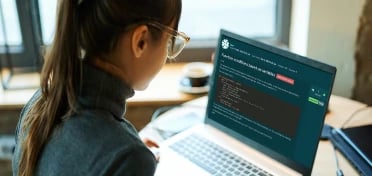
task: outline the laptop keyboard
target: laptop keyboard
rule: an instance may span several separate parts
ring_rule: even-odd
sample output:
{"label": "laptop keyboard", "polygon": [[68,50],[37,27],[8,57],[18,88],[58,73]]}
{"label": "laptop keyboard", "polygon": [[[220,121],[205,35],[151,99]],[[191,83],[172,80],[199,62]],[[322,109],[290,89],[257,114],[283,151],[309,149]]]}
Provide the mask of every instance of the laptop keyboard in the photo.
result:
{"label": "laptop keyboard", "polygon": [[170,146],[171,149],[175,151],[202,168],[208,172],[212,175],[220,176],[237,176],[241,175],[248,176],[271,176],[273,175],[264,170],[258,167],[238,156],[232,153],[212,142],[203,137],[193,134],[177,142]]}

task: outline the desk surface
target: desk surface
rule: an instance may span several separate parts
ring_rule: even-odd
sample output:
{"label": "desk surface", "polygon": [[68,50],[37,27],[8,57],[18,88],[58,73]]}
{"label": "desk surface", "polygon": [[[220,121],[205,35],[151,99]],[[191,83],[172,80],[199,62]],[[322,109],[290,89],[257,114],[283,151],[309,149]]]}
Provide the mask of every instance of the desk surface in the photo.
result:
{"label": "desk surface", "polygon": [[[326,116],[325,123],[330,125],[334,127],[348,127],[366,124],[372,124],[372,108],[366,108],[366,105],[343,97],[332,95],[330,101],[329,108],[330,112]],[[333,147],[329,141],[320,141],[319,144],[313,168],[312,175],[317,175],[321,176],[326,175],[336,175],[336,167]],[[344,175],[359,175],[357,172],[343,156],[343,155],[337,152],[338,157],[339,161],[340,167],[343,171]],[[143,137],[148,137],[161,142],[161,138],[153,132],[155,131],[151,129],[151,124],[150,124],[139,133]],[[194,105],[205,106],[207,102],[207,97],[203,97],[189,102],[187,103]]]}

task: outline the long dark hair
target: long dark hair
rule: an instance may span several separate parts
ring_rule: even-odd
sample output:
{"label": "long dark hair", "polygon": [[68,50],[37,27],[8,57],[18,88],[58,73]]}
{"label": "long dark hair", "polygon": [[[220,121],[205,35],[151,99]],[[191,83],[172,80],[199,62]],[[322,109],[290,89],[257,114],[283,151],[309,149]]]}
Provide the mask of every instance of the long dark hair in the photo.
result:
{"label": "long dark hair", "polygon": [[[42,94],[27,114],[22,125],[22,132],[25,136],[22,146],[22,151],[19,166],[19,171],[18,175],[26,176],[34,174],[41,151],[55,127],[69,115],[76,112],[76,100],[82,69],[82,64],[81,53],[84,53],[86,59],[97,57],[105,58],[104,56],[112,51],[115,47],[120,37],[127,29],[130,26],[143,23],[149,20],[155,20],[165,25],[169,25],[173,22],[177,25],[172,27],[177,28],[181,12],[181,0],[59,0],[58,8],[56,29],[53,43],[45,56],[45,60],[41,74],[41,88]],[[161,31],[149,28],[154,40],[159,38]]]}

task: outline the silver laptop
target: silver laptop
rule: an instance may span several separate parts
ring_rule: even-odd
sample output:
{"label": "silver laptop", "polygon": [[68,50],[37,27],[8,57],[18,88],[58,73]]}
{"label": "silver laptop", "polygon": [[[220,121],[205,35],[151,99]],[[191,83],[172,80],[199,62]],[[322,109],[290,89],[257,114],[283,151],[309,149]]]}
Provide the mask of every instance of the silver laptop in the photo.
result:
{"label": "silver laptop", "polygon": [[261,43],[221,29],[214,61],[214,70],[210,82],[211,87],[208,98],[208,103],[204,122],[178,134],[162,143],[160,153],[160,159],[155,175],[199,176],[204,175],[310,175],[312,170],[314,160],[336,72],[336,68],[309,58],[297,55],[281,49]]}

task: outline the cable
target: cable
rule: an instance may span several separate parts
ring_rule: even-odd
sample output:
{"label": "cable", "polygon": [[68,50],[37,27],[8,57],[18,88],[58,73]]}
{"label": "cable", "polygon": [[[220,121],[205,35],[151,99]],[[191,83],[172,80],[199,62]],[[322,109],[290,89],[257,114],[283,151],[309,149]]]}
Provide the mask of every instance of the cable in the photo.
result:
{"label": "cable", "polygon": [[338,157],[336,152],[336,148],[333,144],[333,149],[335,158],[336,166],[336,175],[339,176],[343,176],[343,173],[339,165],[339,162]]}
{"label": "cable", "polygon": [[[323,126],[322,132],[320,138],[322,140],[328,140],[330,137],[331,129],[332,131],[333,127],[325,123]],[[341,125],[341,129],[346,127],[345,126],[351,121],[351,120],[354,116],[363,111],[370,108],[372,106],[365,106],[356,110],[348,117],[347,118],[345,122]]]}
{"label": "cable", "polygon": [[155,110],[151,117],[151,122],[152,122],[159,117],[159,116],[167,111],[168,111],[174,108],[183,107],[185,107],[200,108],[204,109],[207,107],[205,106],[200,105],[186,104],[182,104],[180,105],[176,105],[164,106],[159,108]]}
{"label": "cable", "polygon": [[361,108],[360,108],[353,112],[341,126],[341,128],[344,128],[345,127],[347,123],[349,123],[352,118],[359,113],[365,110],[370,108],[372,106],[367,106],[369,105],[365,106]]}
{"label": "cable", "polygon": [[[155,110],[151,117],[151,119],[150,123],[154,123],[155,120],[164,113],[170,110],[178,108],[187,108],[187,107],[191,108],[195,108],[206,109],[206,106],[201,105],[187,104],[182,104],[180,105],[176,105],[164,106],[159,108]],[[177,132],[172,131],[168,131],[160,129],[157,127],[153,126],[152,129],[154,129],[159,135],[162,139],[166,139],[176,134]]]}
{"label": "cable", "polygon": [[172,105],[170,106],[164,106],[159,108],[155,110],[151,117],[151,121],[149,122],[152,122],[156,119],[162,114],[167,111],[176,107],[182,106],[180,105]]}

